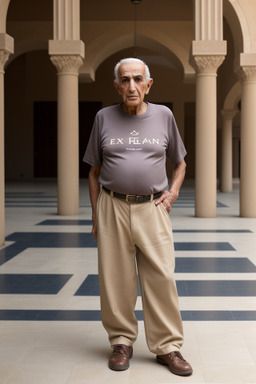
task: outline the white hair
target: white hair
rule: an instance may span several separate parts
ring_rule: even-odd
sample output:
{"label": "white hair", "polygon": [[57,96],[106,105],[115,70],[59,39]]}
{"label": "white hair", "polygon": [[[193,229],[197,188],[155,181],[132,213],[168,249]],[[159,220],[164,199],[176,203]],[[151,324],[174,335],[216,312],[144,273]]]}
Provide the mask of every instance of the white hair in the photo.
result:
{"label": "white hair", "polygon": [[149,68],[147,64],[143,61],[142,60],[137,58],[132,58],[132,57],[130,58],[126,58],[122,59],[115,65],[114,72],[114,78],[117,83],[119,83],[119,69],[121,65],[126,63],[135,62],[143,64],[145,67],[145,71],[146,81],[148,82],[150,79],[151,78]]}

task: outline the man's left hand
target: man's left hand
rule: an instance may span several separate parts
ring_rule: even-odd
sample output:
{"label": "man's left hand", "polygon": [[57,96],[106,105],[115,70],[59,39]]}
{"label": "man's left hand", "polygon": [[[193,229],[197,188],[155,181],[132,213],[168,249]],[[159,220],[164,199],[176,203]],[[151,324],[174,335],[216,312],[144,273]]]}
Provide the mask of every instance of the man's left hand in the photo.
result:
{"label": "man's left hand", "polygon": [[155,203],[155,205],[159,205],[161,203],[163,204],[168,213],[170,212],[173,204],[176,200],[178,196],[178,194],[171,190],[169,191],[165,190],[158,200]]}

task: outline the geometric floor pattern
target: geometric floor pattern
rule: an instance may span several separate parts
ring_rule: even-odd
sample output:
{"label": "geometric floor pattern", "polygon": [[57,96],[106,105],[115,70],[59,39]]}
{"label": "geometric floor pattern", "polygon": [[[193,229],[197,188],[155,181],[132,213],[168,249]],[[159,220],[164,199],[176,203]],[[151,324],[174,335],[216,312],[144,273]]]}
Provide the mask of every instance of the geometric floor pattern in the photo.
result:
{"label": "geometric floor pattern", "polygon": [[145,340],[142,303],[139,289],[135,313],[138,320],[139,335],[134,347],[134,356],[129,370],[121,373],[112,372],[106,367],[110,350],[106,334],[101,324],[99,293],[97,270],[97,251],[96,244],[91,234],[91,214],[87,181],[83,179],[80,184],[80,214],[72,217],[57,216],[57,191],[56,182],[6,183],[6,244],[0,250],[0,384],[22,384],[129,383],[155,384],[168,383],[256,383],[256,219],[239,218],[239,184],[234,182],[233,193],[217,193],[217,217],[210,219],[194,218],[194,187],[185,181],[179,197],[172,210],[171,217],[174,235],[176,262],[175,274],[185,335],[185,340],[182,352],[194,367],[194,374],[188,378],[175,377],[165,368],[156,364],[154,356],[148,351]]}

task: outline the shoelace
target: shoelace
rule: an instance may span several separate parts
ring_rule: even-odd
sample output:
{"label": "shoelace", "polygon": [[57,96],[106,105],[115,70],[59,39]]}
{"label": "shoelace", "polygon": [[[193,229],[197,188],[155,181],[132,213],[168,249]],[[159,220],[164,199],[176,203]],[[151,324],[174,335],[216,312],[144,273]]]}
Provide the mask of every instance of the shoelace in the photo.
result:
{"label": "shoelace", "polygon": [[[176,351],[175,350],[173,354],[181,359],[181,360],[186,361],[183,357],[180,352]],[[170,355],[171,357],[171,354]]]}
{"label": "shoelace", "polygon": [[126,354],[126,349],[121,345],[117,345],[112,349],[114,349],[113,352],[113,354],[119,354],[123,356],[127,355]]}

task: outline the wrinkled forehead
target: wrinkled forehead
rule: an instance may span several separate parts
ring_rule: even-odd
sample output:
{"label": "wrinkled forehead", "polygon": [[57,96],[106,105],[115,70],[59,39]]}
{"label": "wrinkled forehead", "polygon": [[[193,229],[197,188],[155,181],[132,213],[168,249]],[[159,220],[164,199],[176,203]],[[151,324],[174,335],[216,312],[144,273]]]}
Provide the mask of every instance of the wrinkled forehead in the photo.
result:
{"label": "wrinkled forehead", "polygon": [[120,66],[119,71],[119,76],[120,78],[125,77],[129,77],[143,76],[141,77],[145,78],[145,67],[143,63],[129,62],[131,63],[124,63]]}

